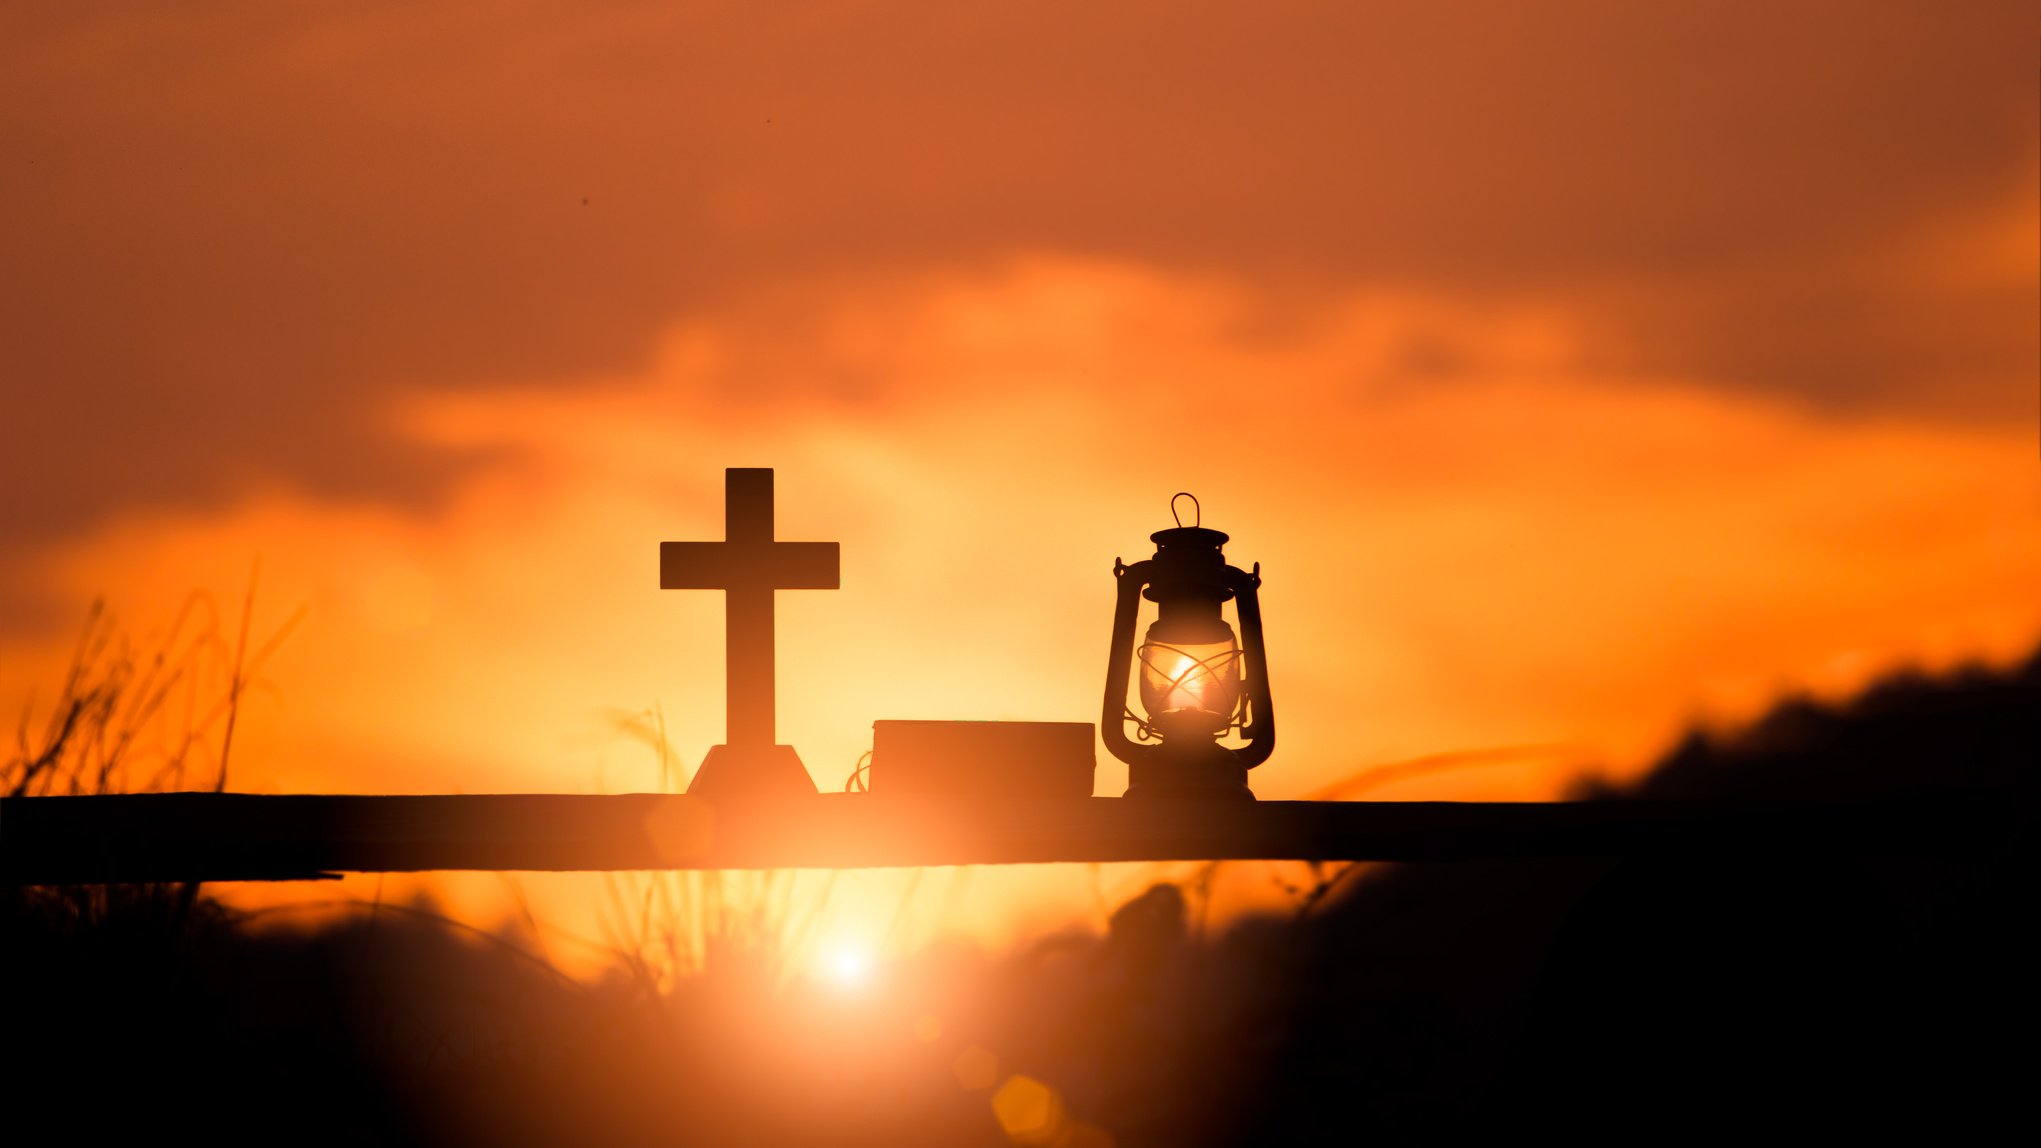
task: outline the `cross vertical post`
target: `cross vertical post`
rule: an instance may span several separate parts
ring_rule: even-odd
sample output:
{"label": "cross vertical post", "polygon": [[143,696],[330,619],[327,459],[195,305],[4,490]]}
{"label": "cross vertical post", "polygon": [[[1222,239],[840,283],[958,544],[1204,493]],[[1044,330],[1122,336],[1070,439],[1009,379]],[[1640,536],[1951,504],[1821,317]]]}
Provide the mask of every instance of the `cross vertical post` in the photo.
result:
{"label": "cross vertical post", "polygon": [[724,542],[665,542],[661,544],[661,587],[667,589],[720,589],[726,593],[726,744],[712,747],[687,792],[709,796],[757,796],[815,792],[815,787],[792,747],[776,743],[774,592],[779,589],[834,589],[839,587],[839,548],[837,543],[775,541],[773,471],[769,468],[730,468],[726,470]]}
{"label": "cross vertical post", "polygon": [[[774,587],[769,579],[742,586],[734,580],[726,587],[726,729],[729,745],[776,745],[776,640]],[[726,471],[726,545],[748,549],[772,546],[774,530],[774,483],[771,469],[733,468]]]}

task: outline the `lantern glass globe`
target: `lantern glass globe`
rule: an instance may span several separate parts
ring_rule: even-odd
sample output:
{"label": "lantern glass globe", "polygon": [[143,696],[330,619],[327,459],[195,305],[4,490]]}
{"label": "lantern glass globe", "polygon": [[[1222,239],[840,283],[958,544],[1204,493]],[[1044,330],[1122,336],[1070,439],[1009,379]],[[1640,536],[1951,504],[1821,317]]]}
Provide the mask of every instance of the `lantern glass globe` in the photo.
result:
{"label": "lantern glass globe", "polygon": [[1152,725],[1166,737],[1193,735],[1216,737],[1232,725],[1242,697],[1242,652],[1230,626],[1214,619],[1193,629],[1160,622],[1151,627],[1137,654],[1141,669],[1139,683],[1140,698]]}

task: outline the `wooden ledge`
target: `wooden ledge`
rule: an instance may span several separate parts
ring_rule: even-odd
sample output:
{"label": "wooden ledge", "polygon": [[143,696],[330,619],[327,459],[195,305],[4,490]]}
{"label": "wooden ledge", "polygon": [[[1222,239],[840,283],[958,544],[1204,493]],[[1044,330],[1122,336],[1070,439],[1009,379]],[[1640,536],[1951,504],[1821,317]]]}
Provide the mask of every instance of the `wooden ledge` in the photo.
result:
{"label": "wooden ledge", "polygon": [[1920,794],[1875,801],[1781,804],[1603,801],[1559,803],[1175,802],[1096,798],[977,803],[842,793],[738,804],[677,795],[265,796],[222,792],[0,799],[0,882],[14,885],[308,879],[339,873],[444,870],[555,871],[915,867],[984,864],[1267,859],[1413,861],[1683,853],[1726,856],[1759,853],[1938,855],[2014,848],[2023,831],[2014,805],[1983,794]]}

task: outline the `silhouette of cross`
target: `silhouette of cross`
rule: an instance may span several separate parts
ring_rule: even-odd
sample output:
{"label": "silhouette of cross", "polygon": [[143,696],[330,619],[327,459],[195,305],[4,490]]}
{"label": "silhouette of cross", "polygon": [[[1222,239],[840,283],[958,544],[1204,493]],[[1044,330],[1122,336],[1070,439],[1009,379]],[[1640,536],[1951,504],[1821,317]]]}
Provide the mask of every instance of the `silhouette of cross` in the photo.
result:
{"label": "silhouette of cross", "polygon": [[[781,589],[835,589],[839,587],[839,545],[834,542],[775,542],[772,468],[730,468],[726,470],[726,539],[721,542],[666,541],[661,544],[661,588],[666,589],[722,589],[726,595],[726,745],[711,751],[689,792],[695,792],[708,782],[711,789],[814,789],[789,747],[776,747],[774,591]],[[765,773],[783,774],[790,760],[799,778],[758,776]]]}

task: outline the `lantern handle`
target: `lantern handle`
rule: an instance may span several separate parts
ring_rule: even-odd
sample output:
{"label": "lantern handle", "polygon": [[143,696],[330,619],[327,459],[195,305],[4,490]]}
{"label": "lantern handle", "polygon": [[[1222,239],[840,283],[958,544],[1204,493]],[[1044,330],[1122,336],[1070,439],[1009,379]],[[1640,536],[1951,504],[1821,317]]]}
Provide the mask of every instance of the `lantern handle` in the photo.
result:
{"label": "lantern handle", "polygon": [[1193,527],[1201,527],[1201,508],[1195,496],[1185,490],[1173,495],[1170,504],[1171,512],[1178,528],[1184,527],[1180,514],[1176,508],[1177,499],[1188,498],[1192,501],[1194,513]]}

